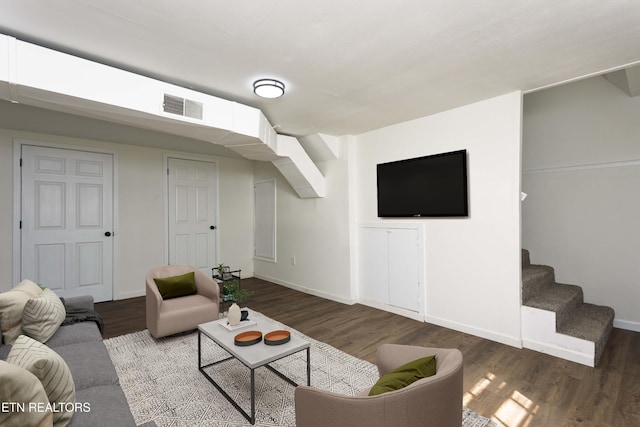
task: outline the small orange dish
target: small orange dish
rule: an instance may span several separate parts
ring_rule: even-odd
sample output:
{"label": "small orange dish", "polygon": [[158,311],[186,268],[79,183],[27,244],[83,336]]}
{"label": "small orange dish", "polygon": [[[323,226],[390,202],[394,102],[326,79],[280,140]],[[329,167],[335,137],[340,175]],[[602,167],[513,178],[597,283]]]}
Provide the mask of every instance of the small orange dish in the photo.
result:
{"label": "small orange dish", "polygon": [[267,333],[264,337],[264,343],[267,345],[279,345],[284,344],[290,341],[291,337],[289,331],[283,330],[278,330]]}
{"label": "small orange dish", "polygon": [[247,331],[234,336],[234,344],[238,346],[248,346],[256,344],[262,341],[262,333],[259,331]]}

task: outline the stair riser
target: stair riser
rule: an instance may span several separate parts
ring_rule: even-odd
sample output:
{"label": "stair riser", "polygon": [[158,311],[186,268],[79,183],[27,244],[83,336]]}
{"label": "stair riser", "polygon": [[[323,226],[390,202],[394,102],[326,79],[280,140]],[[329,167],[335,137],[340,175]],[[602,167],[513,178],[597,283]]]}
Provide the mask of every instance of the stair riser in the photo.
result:
{"label": "stair riser", "polygon": [[583,304],[584,300],[582,291],[580,288],[580,292],[574,296],[571,300],[566,302],[564,306],[560,309],[556,311],[556,328],[559,330],[567,321],[571,319],[573,311]]}
{"label": "stair riser", "polygon": [[555,276],[554,271],[551,267],[541,266],[537,266],[536,270],[529,268],[523,269],[522,276],[522,301],[525,302],[532,297],[538,294],[555,283]]}

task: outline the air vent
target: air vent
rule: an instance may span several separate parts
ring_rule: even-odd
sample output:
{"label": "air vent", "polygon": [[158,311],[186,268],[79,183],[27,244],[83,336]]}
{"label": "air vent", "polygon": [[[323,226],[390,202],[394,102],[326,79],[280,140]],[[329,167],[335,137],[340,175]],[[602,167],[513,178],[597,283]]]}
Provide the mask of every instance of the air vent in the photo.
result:
{"label": "air vent", "polygon": [[203,104],[199,102],[167,94],[164,94],[163,110],[164,112],[202,120],[203,116]]}
{"label": "air vent", "polygon": [[202,103],[190,100],[185,100],[185,104],[184,109],[185,116],[202,120],[203,116],[203,105]]}

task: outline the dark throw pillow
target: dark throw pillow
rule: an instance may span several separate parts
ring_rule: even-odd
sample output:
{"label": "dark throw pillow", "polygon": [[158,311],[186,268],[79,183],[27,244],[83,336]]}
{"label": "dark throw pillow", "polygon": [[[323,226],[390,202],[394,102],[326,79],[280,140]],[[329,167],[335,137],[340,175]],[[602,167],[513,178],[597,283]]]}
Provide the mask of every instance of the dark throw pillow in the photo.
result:
{"label": "dark throw pillow", "polygon": [[163,299],[169,299],[191,295],[196,293],[195,278],[194,272],[190,272],[182,275],[160,278],[153,278]]}
{"label": "dark throw pillow", "polygon": [[436,371],[436,356],[429,356],[423,358],[417,359],[399,367],[382,376],[376,383],[369,392],[369,396],[373,396],[400,389],[409,385],[414,382],[427,377],[435,375]]}

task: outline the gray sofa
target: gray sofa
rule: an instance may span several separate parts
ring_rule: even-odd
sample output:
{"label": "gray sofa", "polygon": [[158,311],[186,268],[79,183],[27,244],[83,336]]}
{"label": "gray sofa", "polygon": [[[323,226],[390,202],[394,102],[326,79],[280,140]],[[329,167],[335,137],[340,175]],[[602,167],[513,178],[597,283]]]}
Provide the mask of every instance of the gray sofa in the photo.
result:
{"label": "gray sofa", "polygon": [[[45,344],[61,356],[69,367],[76,387],[76,402],[88,403],[91,411],[85,412],[75,412],[69,426],[95,427],[114,426],[136,426],[124,393],[119,384],[119,380],[96,323],[92,321],[87,321],[61,326],[53,336]],[[65,305],[69,308],[86,308],[93,309],[93,298],[89,296],[65,299]],[[6,360],[10,350],[10,345],[0,344],[0,360]],[[144,424],[145,427],[155,426],[154,422]]]}

